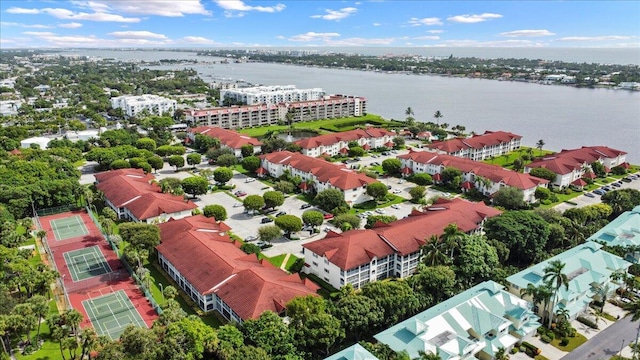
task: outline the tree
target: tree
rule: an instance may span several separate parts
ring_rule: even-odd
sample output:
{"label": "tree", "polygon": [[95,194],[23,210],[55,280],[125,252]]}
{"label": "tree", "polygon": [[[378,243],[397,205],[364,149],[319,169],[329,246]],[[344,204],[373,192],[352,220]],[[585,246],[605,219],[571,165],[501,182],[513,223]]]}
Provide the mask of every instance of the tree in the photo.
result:
{"label": "tree", "polygon": [[533,176],[551,181],[555,181],[557,174],[550,170],[546,168],[538,167],[540,168],[534,168],[529,171],[529,175]]}
{"label": "tree", "polygon": [[157,345],[158,339],[156,334],[152,331],[131,325],[126,327],[120,338],[120,342],[123,348],[123,352],[133,359],[153,360],[158,358],[158,349]]}
{"label": "tree", "polygon": [[284,203],[285,199],[283,193],[279,191],[266,191],[263,195],[264,203],[265,201],[265,206],[268,208],[274,208],[280,206]]}
{"label": "tree", "polygon": [[405,145],[405,141],[404,137],[398,136],[397,136],[393,138],[392,141],[394,144],[394,149],[399,149]]}
{"label": "tree", "polygon": [[345,335],[339,320],[328,312],[325,300],[319,297],[309,295],[304,297],[297,297],[290,301],[286,307],[288,315],[290,319],[290,329],[293,331],[294,343],[299,349],[310,354],[317,354],[321,353],[327,355],[332,346]]}
{"label": "tree", "polygon": [[597,177],[601,177],[601,178],[606,176],[606,170],[603,164],[598,161],[595,161],[591,163],[590,166],[592,170],[596,175]]}
{"label": "tree", "polygon": [[127,222],[119,225],[119,229],[122,239],[130,243],[135,249],[151,249],[160,243],[160,238],[159,229],[156,225],[143,223],[137,223]]}
{"label": "tree", "polygon": [[172,155],[168,160],[169,165],[177,167],[176,168],[176,172],[178,169],[179,168],[184,167],[185,163],[185,160],[183,156],[177,155]]}
{"label": "tree", "polygon": [[604,312],[604,306],[606,303],[609,296],[611,295],[612,291],[611,285],[608,283],[604,285],[600,284],[598,284],[595,288],[595,294],[598,298],[598,300],[601,304],[600,308],[600,312]]}
{"label": "tree", "polygon": [[258,236],[260,240],[271,243],[270,242],[279,238],[282,236],[282,232],[281,228],[275,225],[266,225],[268,226],[263,226],[258,229]]}
{"label": "tree", "polygon": [[169,193],[175,195],[180,195],[184,193],[182,186],[182,181],[178,178],[172,177],[168,177],[163,179],[159,182],[161,189],[163,193]]}
{"label": "tree", "polygon": [[610,191],[605,194],[601,197],[602,202],[611,206],[614,217],[626,211],[630,211],[631,210],[640,204],[640,191],[631,188],[627,188],[618,190]]}
{"label": "tree", "polygon": [[420,305],[418,298],[406,281],[398,280],[396,281],[381,282],[379,281],[368,283],[362,288],[362,295],[373,299],[379,307],[383,309],[384,313],[384,320],[378,324],[382,327],[389,325],[394,324],[407,317],[413,315]]}
{"label": "tree", "polygon": [[202,134],[197,133],[194,138],[194,146],[199,152],[203,153],[207,152],[210,148],[220,148],[220,142],[218,138],[213,138],[209,136]]}
{"label": "tree", "polygon": [[243,204],[246,210],[251,211],[256,211],[261,209],[265,206],[265,202],[262,196],[258,195],[249,195],[244,199]]}
{"label": "tree", "polygon": [[112,161],[109,167],[110,169],[115,170],[122,169],[131,168],[131,164],[126,160],[122,159],[119,159]]}
{"label": "tree", "polygon": [[378,305],[375,300],[365,296],[355,294],[351,294],[340,298],[332,308],[331,312],[340,322],[344,326],[346,334],[354,337],[356,341],[364,337],[368,337],[372,335],[373,331],[383,319],[384,311]]}
{"label": "tree", "polygon": [[456,168],[452,167],[446,167],[440,172],[441,178],[443,183],[447,184],[452,182],[453,184],[456,179],[460,179],[462,176],[462,171]]}
{"label": "tree", "polygon": [[519,171],[522,170],[524,166],[524,161],[521,157],[517,157],[513,162],[513,170],[517,172],[521,172]]}
{"label": "tree", "polygon": [[433,180],[431,175],[427,173],[417,173],[412,176],[410,180],[417,184],[417,185],[424,186],[433,184]]}
{"label": "tree", "polygon": [[216,164],[220,166],[229,167],[233,166],[238,164],[238,160],[236,156],[232,154],[223,154],[218,157],[216,161]]}
{"label": "tree", "polygon": [[205,217],[213,217],[218,221],[223,221],[227,219],[227,214],[226,210],[223,205],[214,204],[212,205],[206,205],[203,209],[203,213]]}
{"label": "tree", "polygon": [[365,228],[369,229],[373,227],[377,222],[382,222],[380,223],[388,224],[392,222],[397,220],[397,217],[392,215],[370,215],[372,216],[368,216],[366,221]]}
{"label": "tree", "polygon": [[321,226],[324,221],[324,217],[322,213],[318,211],[314,210],[307,210],[309,211],[305,211],[302,215],[302,220],[304,224],[314,227]]}
{"label": "tree", "polygon": [[525,207],[524,194],[522,190],[515,187],[506,186],[501,188],[493,195],[493,201],[494,205],[503,207],[508,210],[516,210]]}
{"label": "tree", "polygon": [[164,166],[164,162],[162,158],[158,156],[152,156],[154,157],[147,158],[147,162],[157,173],[157,170],[162,169]]}
{"label": "tree", "polygon": [[210,164],[212,162],[217,162],[218,158],[223,155],[232,155],[235,159],[235,154],[233,150],[229,148],[225,147],[223,148],[210,148],[210,149],[206,151],[205,155],[209,160]]}
{"label": "tree", "polygon": [[184,179],[181,183],[181,186],[185,193],[192,194],[194,198],[199,195],[206,194],[208,190],[208,185],[209,185],[207,180],[199,176],[193,176]]}
{"label": "tree", "polygon": [[205,358],[212,358],[219,341],[215,331],[196,316],[182,317],[179,321],[171,323],[166,327],[164,337],[162,341],[164,356],[160,358],[171,359],[189,359],[193,360]]}
{"label": "tree", "polygon": [[496,360],[509,360],[509,356],[507,353],[505,348],[503,347],[499,347],[497,352],[495,353],[494,358]]}
{"label": "tree", "polygon": [[455,223],[451,223],[446,226],[443,231],[443,235],[440,235],[440,239],[445,246],[449,251],[449,255],[452,260],[454,257],[454,250],[460,247],[461,242],[464,241],[465,233],[461,231]]}
{"label": "tree", "polygon": [[521,265],[527,265],[537,261],[545,249],[550,233],[549,225],[541,216],[536,213],[527,211],[508,211],[499,216],[488,219],[484,225],[484,229],[487,237],[498,241],[505,244],[510,252],[509,263]]}
{"label": "tree", "polygon": [[540,151],[540,154],[542,154],[543,146],[544,148],[545,142],[541,139],[539,140],[538,140],[536,144],[536,148]]}
{"label": "tree", "polygon": [[362,147],[356,146],[354,147],[350,147],[348,153],[349,156],[354,157],[358,157],[363,156],[367,153],[366,152]]}
{"label": "tree", "polygon": [[250,173],[255,173],[257,169],[261,166],[261,159],[255,156],[247,156],[242,159],[241,164],[245,170],[246,170]]}
{"label": "tree", "polygon": [[531,301],[535,306],[542,304],[542,309],[543,317],[549,314],[547,307],[549,301],[553,295],[553,289],[549,283],[543,283],[542,285],[536,286],[532,284],[528,284],[527,287],[520,290],[520,296],[524,298],[526,296],[531,297]]}
{"label": "tree", "polygon": [[[569,280],[566,274],[563,273],[566,264],[561,262],[560,260],[551,260],[548,264],[543,270],[544,272],[543,281],[548,282],[553,286],[554,291],[553,300],[551,308],[553,310],[549,313],[552,313],[558,302],[558,292],[560,288],[564,286],[566,290],[568,290]],[[552,315],[549,318],[549,328],[551,328]]]}
{"label": "tree", "polygon": [[233,171],[230,169],[226,167],[220,167],[216,169],[215,169],[213,173],[214,179],[217,183],[223,185],[225,184],[233,178]]}
{"label": "tree", "polygon": [[422,248],[422,253],[424,254],[423,261],[425,265],[430,266],[447,265],[451,261],[450,257],[446,254],[444,245],[440,239],[434,234]]}
{"label": "tree", "polygon": [[141,138],[137,140],[136,140],[135,144],[136,148],[141,149],[145,149],[150,151],[153,152],[156,150],[156,141],[150,138]]}
{"label": "tree", "polygon": [[293,193],[295,191],[296,187],[292,182],[282,180],[277,182],[273,185],[274,190],[279,191],[285,194],[289,193]]}
{"label": "tree", "polygon": [[387,174],[391,176],[395,176],[400,174],[401,167],[402,165],[401,160],[400,160],[396,158],[390,158],[384,160],[381,165],[383,169]]}
{"label": "tree", "polygon": [[254,149],[253,145],[249,144],[246,144],[241,146],[241,153],[242,157],[248,157],[253,155],[254,153]]}
{"label": "tree", "polygon": [[409,194],[411,197],[411,201],[414,203],[420,203],[421,200],[423,200],[426,193],[426,188],[423,186],[418,185],[414,187],[409,190]]}
{"label": "tree", "polygon": [[334,189],[326,189],[317,194],[314,200],[318,207],[325,211],[333,213],[336,209],[343,208],[348,208],[348,206],[344,199],[344,196],[340,190]]}
{"label": "tree", "polygon": [[302,228],[303,223],[299,217],[292,215],[283,215],[275,218],[275,225],[281,229],[286,233],[284,234],[290,234],[295,232],[299,232]]}
{"label": "tree", "polygon": [[293,355],[297,352],[293,344],[293,333],[277,314],[271,311],[265,311],[256,319],[249,319],[244,322],[242,326],[242,330],[245,336],[245,342],[263,349],[272,357],[285,359],[289,355]]}
{"label": "tree", "polygon": [[388,191],[387,186],[382,183],[378,182],[375,182],[368,185],[366,191],[368,195],[373,197],[376,201],[380,201],[384,199],[388,193]]}
{"label": "tree", "polygon": [[541,200],[545,200],[550,199],[552,195],[551,191],[547,188],[541,187],[537,187],[534,194],[535,198]]}
{"label": "tree", "polygon": [[427,308],[449,298],[455,294],[456,276],[453,270],[448,266],[439,265],[433,266],[426,266],[420,263],[415,273],[408,281],[415,294],[422,297],[421,302],[423,308]]}
{"label": "tree", "polygon": [[434,113],[434,117],[436,120],[436,124],[440,125],[440,122],[439,122],[442,117],[443,119],[443,114],[438,110]]}
{"label": "tree", "polygon": [[[357,216],[353,214],[342,214],[337,216],[333,219],[333,223],[344,231],[351,229],[357,229],[360,227],[361,219]],[[345,223],[347,225],[345,228]]]}
{"label": "tree", "polygon": [[485,238],[479,235],[466,235],[461,245],[458,256],[454,260],[454,270],[460,284],[463,288],[468,288],[480,282],[491,279],[496,270],[500,267],[496,249],[489,244]]}
{"label": "tree", "polygon": [[202,156],[201,155],[196,153],[191,153],[193,154],[188,154],[186,157],[186,161],[188,165],[194,166],[200,164],[202,160]]}

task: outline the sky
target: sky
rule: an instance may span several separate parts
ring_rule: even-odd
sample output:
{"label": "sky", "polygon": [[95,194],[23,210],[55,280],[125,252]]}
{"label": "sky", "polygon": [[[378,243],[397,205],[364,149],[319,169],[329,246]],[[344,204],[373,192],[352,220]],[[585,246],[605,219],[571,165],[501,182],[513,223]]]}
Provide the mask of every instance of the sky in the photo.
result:
{"label": "sky", "polygon": [[0,48],[90,48],[161,47],[173,48],[236,47],[362,47],[366,46],[389,47],[555,47],[640,48],[640,1],[408,1],[392,0],[328,1],[156,0],[32,1],[1,0],[0,5]]}

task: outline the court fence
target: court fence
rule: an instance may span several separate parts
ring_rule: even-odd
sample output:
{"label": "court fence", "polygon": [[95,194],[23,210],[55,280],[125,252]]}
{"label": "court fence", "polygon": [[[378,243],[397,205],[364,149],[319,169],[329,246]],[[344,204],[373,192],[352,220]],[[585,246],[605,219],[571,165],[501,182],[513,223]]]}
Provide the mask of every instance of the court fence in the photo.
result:
{"label": "court fence", "polygon": [[77,281],[73,283],[66,286],[67,291],[70,293],[82,293],[90,289],[98,288],[102,286],[103,287],[111,282],[118,282],[127,278],[128,274],[123,270],[120,270],[108,273],[107,273],[84,280]]}
{"label": "court fence", "polygon": [[35,215],[40,216],[45,216],[57,214],[70,211],[75,211],[80,209],[83,207],[76,205],[78,204],[67,204],[69,205],[64,205],[53,207],[48,208],[38,209],[35,211]]}

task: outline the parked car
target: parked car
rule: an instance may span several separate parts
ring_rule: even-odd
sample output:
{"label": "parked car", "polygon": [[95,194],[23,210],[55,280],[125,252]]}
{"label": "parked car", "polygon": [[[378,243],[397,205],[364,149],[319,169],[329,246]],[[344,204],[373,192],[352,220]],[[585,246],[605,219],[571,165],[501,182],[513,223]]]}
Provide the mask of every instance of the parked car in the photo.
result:
{"label": "parked car", "polygon": [[259,238],[256,236],[252,235],[245,238],[245,242],[251,242],[256,240]]}
{"label": "parked car", "polygon": [[393,188],[392,187],[391,185],[387,185],[387,189],[389,190]]}
{"label": "parked car", "polygon": [[392,193],[394,194],[398,194],[402,192],[402,190],[397,188],[393,190]]}
{"label": "parked car", "polygon": [[400,206],[398,204],[394,204],[390,206],[394,209],[400,209]]}
{"label": "parked car", "polygon": [[260,247],[262,249],[268,246],[268,243],[264,241],[258,241],[257,243],[256,241],[256,246]]}
{"label": "parked car", "polygon": [[597,189],[592,192],[594,194],[600,195],[604,195],[605,193],[606,192],[600,189]]}
{"label": "parked car", "polygon": [[376,209],[375,212],[379,214],[384,214],[385,212],[385,210],[383,209]]}
{"label": "parked car", "polygon": [[262,219],[261,222],[263,224],[270,223],[274,221],[273,219],[266,217]]}
{"label": "parked car", "polygon": [[398,184],[402,184],[406,182],[406,180],[402,179],[401,178],[398,182]]}
{"label": "parked car", "polygon": [[247,194],[246,192],[242,191],[238,191],[234,193],[236,196],[241,197],[248,195]]}
{"label": "parked car", "polygon": [[592,198],[595,198],[595,195],[591,193],[585,193],[584,196]]}
{"label": "parked car", "polygon": [[331,231],[331,229],[327,227],[326,226],[323,230],[323,231],[329,233],[327,232]]}
{"label": "parked car", "polygon": [[278,212],[275,216],[277,217],[288,214],[284,211],[282,211]]}
{"label": "parked car", "polygon": [[633,181],[632,180],[630,177],[626,177],[620,180],[626,182],[628,183]]}
{"label": "parked car", "polygon": [[250,183],[256,181],[256,179],[254,178],[248,178],[244,181],[247,183]]}
{"label": "parked car", "polygon": [[330,213],[326,213],[323,215],[324,219],[331,219],[335,216],[334,215]]}
{"label": "parked car", "polygon": [[301,205],[300,209],[306,209],[311,207],[313,205],[306,203],[302,205]]}
{"label": "parked car", "polygon": [[241,207],[244,205],[241,203],[234,203],[233,207]]}

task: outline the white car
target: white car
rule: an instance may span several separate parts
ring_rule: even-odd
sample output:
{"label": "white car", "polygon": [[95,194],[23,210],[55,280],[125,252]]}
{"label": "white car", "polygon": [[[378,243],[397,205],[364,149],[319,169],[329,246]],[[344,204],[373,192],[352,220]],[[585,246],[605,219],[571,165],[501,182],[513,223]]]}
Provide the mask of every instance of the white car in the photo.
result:
{"label": "white car", "polygon": [[235,208],[236,207],[241,207],[244,205],[241,203],[234,203],[233,207]]}
{"label": "white car", "polygon": [[248,178],[244,181],[247,183],[254,182],[255,180],[255,178]]}
{"label": "white car", "polygon": [[400,189],[395,189],[391,192],[394,194],[398,194],[402,192],[402,190]]}
{"label": "white car", "polygon": [[394,204],[390,206],[392,207],[390,208],[396,209],[400,209],[400,206],[398,204]]}
{"label": "white car", "polygon": [[245,237],[245,242],[250,242],[254,241],[258,239],[258,237],[254,235],[250,236],[249,235],[246,239]]}
{"label": "white car", "polygon": [[406,182],[404,181],[406,180],[402,179],[398,181],[398,184],[402,184]]}
{"label": "white car", "polygon": [[383,209],[376,209],[375,212],[379,214],[384,214],[385,212],[385,210]]}

